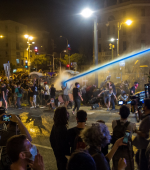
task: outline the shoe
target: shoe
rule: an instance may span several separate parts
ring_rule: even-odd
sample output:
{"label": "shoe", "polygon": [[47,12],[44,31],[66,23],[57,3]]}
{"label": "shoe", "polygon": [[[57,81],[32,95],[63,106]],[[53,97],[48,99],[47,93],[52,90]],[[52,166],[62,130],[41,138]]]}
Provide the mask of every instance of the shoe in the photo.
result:
{"label": "shoe", "polygon": [[115,111],[115,109],[111,109],[110,111]]}
{"label": "shoe", "polygon": [[33,106],[29,108],[34,108],[34,106]]}
{"label": "shoe", "polygon": [[23,108],[19,108],[17,109],[21,109]]}
{"label": "shoe", "polygon": [[73,116],[75,113],[73,110],[72,112]]}
{"label": "shoe", "polygon": [[108,107],[107,110],[108,111],[110,111]]}

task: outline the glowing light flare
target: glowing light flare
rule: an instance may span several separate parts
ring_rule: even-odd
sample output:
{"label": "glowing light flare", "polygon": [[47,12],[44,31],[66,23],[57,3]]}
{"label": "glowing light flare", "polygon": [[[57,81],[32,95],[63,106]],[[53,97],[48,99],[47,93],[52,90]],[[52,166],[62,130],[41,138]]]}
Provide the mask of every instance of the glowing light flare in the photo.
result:
{"label": "glowing light flare", "polygon": [[110,41],[113,42],[116,40],[113,38],[111,38]]}
{"label": "glowing light flare", "polygon": [[30,36],[26,34],[26,35],[23,36],[26,38],[28,38]]}
{"label": "glowing light flare", "polygon": [[0,35],[0,38],[3,38],[3,35]]}
{"label": "glowing light flare", "polygon": [[85,9],[81,12],[81,15],[86,18],[90,17],[93,13],[93,11],[88,8],[87,8]]}
{"label": "glowing light flare", "polygon": [[72,81],[87,75],[98,71],[105,68],[109,66],[111,66],[124,60],[130,59],[146,53],[150,52],[150,49],[146,49],[148,50],[141,51],[131,55],[127,56],[117,59],[105,64],[100,66],[88,71],[75,76],[70,78],[70,79],[67,80],[62,83],[68,83],[66,82]]}
{"label": "glowing light flare", "polygon": [[132,21],[130,20],[128,20],[125,22],[128,26],[132,24]]}
{"label": "glowing light flare", "polygon": [[33,40],[33,37],[31,36],[30,35],[29,40]]}

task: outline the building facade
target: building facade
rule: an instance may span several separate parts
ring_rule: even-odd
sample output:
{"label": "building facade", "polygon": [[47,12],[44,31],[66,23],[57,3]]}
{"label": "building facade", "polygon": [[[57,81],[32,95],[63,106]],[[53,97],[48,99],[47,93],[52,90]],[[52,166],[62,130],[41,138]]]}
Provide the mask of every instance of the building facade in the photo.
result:
{"label": "building facade", "polygon": [[[28,35],[33,36],[33,40],[29,43],[31,44],[30,49],[30,56],[31,58],[34,54],[35,56],[35,47],[39,48],[36,54],[37,55],[41,54],[45,54],[47,53],[48,45],[49,33],[45,31],[32,30],[29,30],[27,26],[10,20],[2,20],[4,21],[0,21],[0,66],[2,67],[4,63],[8,63],[8,62],[19,67],[20,67],[24,68],[25,64],[25,62],[28,58],[29,53],[28,52],[28,40],[23,36],[26,34],[30,34]],[[33,44],[31,43],[34,42]]]}
{"label": "building facade", "polygon": [[[104,63],[102,62],[110,61],[112,58],[112,51],[113,50],[109,49],[109,44],[111,43],[115,45],[114,52],[114,58],[117,57],[117,50],[118,28],[118,22],[121,26],[121,28],[119,32],[119,53],[120,55],[137,50],[140,50],[146,48],[150,46],[150,33],[149,35],[150,27],[150,22],[149,24],[150,16],[150,0],[122,0],[121,2],[118,0],[117,1],[116,5],[108,6],[108,8],[105,0],[105,7],[100,10],[98,14],[98,49],[99,47],[98,59],[99,63]],[[129,26],[125,24],[126,20],[128,20],[128,19],[132,20],[132,24]],[[113,42],[109,41],[113,38],[116,40]],[[94,61],[94,56],[93,58],[93,63]]]}

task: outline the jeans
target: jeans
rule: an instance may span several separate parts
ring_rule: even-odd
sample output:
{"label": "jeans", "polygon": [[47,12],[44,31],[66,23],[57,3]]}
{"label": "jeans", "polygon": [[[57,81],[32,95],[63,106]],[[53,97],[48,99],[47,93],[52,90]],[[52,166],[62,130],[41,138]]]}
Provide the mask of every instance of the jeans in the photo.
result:
{"label": "jeans", "polygon": [[114,96],[112,94],[111,99],[112,109],[115,109],[115,103]]}
{"label": "jeans", "polygon": [[17,97],[17,107],[20,108],[21,108],[20,102],[21,98],[22,97]]}
{"label": "jeans", "polygon": [[77,112],[79,110],[81,101],[79,100],[81,99],[74,99],[75,105],[73,110],[74,112],[77,107]]}

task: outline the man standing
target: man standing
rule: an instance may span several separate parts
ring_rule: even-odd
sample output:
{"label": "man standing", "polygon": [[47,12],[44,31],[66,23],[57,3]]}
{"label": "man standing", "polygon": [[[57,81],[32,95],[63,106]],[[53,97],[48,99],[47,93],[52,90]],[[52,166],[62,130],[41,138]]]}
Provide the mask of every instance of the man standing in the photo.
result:
{"label": "man standing", "polygon": [[[72,128],[68,130],[68,141],[69,145],[71,148],[71,154],[77,149],[76,146],[75,141],[77,137],[78,137],[80,133],[85,127],[87,119],[87,113],[85,111],[81,110],[77,112],[76,120],[77,122],[77,126]],[[82,149],[84,149],[83,147]]]}
{"label": "man standing", "polygon": [[17,95],[17,105],[18,109],[22,109],[20,103],[22,96],[22,91],[20,87],[20,86],[19,82],[18,85],[16,89],[15,88],[15,92]]}
{"label": "man standing", "polygon": [[44,82],[44,88],[45,102],[46,107],[47,105],[47,101],[49,100],[50,96],[49,85],[48,87],[47,82]]}
{"label": "man standing", "polygon": [[75,104],[74,108],[72,112],[74,114],[75,109],[77,108],[77,112],[78,111],[80,107],[81,99],[83,102],[83,99],[80,93],[79,86],[80,88],[80,85],[77,81],[75,84],[75,88],[73,88],[73,97]]}
{"label": "man standing", "polygon": [[62,86],[63,94],[63,98],[65,105],[66,109],[69,103],[69,95],[68,95],[70,88],[71,90],[72,84],[69,89],[67,86],[67,82],[65,87],[63,84]]}
{"label": "man standing", "polygon": [[145,99],[144,102],[144,109],[143,107],[144,112],[144,116],[139,127],[139,130],[136,131],[137,135],[137,136],[133,142],[133,146],[134,145],[139,149],[136,155],[137,161],[138,159],[139,170],[148,170],[148,162],[145,154],[147,146],[148,146],[149,142],[149,140],[146,140],[149,138],[150,122],[150,99]]}
{"label": "man standing", "polygon": [[[111,104],[112,104],[112,108],[111,111],[115,110],[115,96],[116,96],[116,89],[114,83],[110,81],[110,89],[112,89],[113,90],[114,95],[111,96]],[[115,96],[114,95],[115,95]]]}

